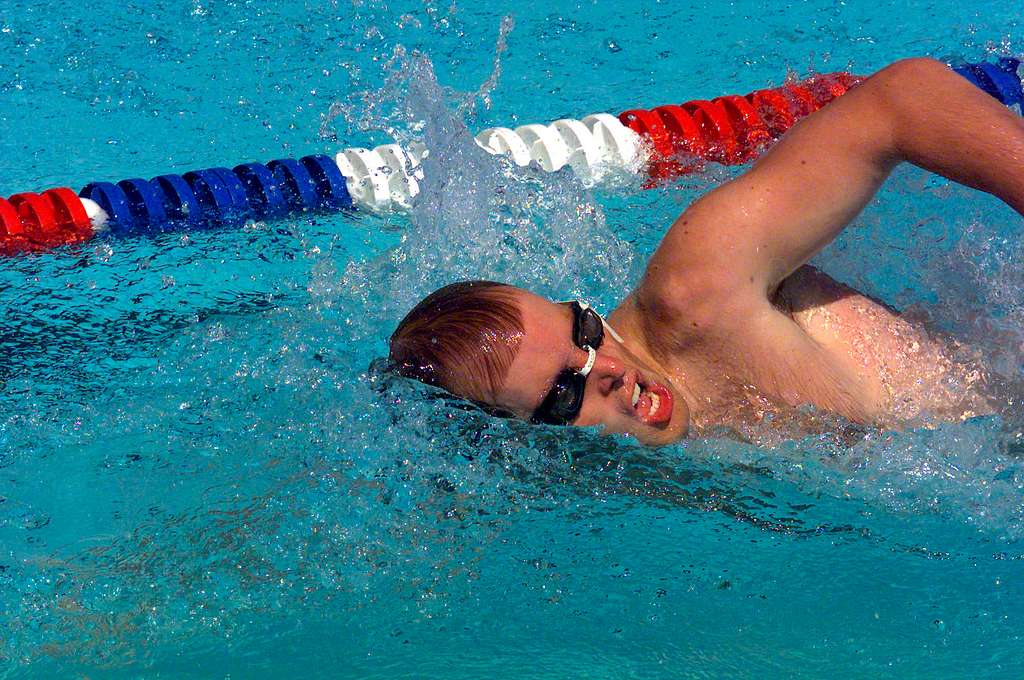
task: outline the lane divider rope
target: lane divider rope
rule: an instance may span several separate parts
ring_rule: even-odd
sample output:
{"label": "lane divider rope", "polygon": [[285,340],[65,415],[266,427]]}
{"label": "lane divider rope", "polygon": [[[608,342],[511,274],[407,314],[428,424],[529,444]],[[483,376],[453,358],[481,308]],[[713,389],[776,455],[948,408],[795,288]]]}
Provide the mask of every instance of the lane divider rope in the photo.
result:
{"label": "lane divider rope", "polygon": [[[210,168],[154,177],[89,183],[77,195],[66,186],[0,198],[0,255],[40,251],[88,240],[101,233],[123,236],[244,224],[248,220],[276,220],[296,213],[365,210],[378,213],[409,208],[423,178],[422,163],[428,152],[423,146],[386,144],[371,149],[345,148],[333,158],[323,155]],[[534,163],[549,173],[568,167],[586,183],[597,183],[613,172],[647,172],[649,185],[700,169],[707,161],[728,165],[748,163],[800,120],[854,88],[863,78],[843,72],[817,75],[803,81],[754,92],[625,111],[616,116],[601,112],[578,119],[560,119],[551,123],[489,128],[476,135],[476,143],[491,154],[506,156],[521,167]],[[952,69],[1007,106],[1020,108],[1024,104],[1018,59],[1005,57],[994,63],[964,63]]]}

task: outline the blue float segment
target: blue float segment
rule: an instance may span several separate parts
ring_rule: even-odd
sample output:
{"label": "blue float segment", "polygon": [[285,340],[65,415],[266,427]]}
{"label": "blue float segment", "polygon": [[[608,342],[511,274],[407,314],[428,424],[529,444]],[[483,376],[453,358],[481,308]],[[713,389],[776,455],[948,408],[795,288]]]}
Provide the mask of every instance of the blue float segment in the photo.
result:
{"label": "blue float segment", "polygon": [[218,173],[208,170],[199,170],[186,173],[183,177],[191,189],[207,221],[211,223],[222,224],[232,224],[237,222],[239,214],[244,216],[246,205],[236,206],[234,197],[225,184]]}
{"label": "blue float segment", "polygon": [[159,229],[166,225],[167,217],[164,202],[163,194],[152,182],[142,179],[128,179],[118,182],[117,186],[122,189],[127,198],[129,206],[135,221],[135,229]]}
{"label": "blue float segment", "polygon": [[234,167],[233,172],[243,184],[248,201],[248,205],[258,219],[273,219],[282,217],[288,213],[289,207],[285,197],[270,170],[258,163],[248,163]]}
{"label": "blue float segment", "polygon": [[984,90],[984,88],[972,69],[970,64],[963,64],[957,66],[951,67],[953,71],[965,78],[974,86]]}
{"label": "blue float segment", "polygon": [[203,225],[207,216],[205,215],[202,207],[188,183],[179,175],[169,174],[156,177],[151,181],[163,192],[165,209],[170,219],[188,228],[196,228]]}
{"label": "blue float segment", "polygon": [[1000,100],[1003,104],[1008,106],[1024,104],[1024,93],[1018,71],[1020,63],[1018,59],[1010,57],[1002,57],[996,65],[985,63],[980,65],[1000,92]]}
{"label": "blue float segment", "polygon": [[232,203],[239,212],[238,223],[244,222],[252,213],[244,187],[241,180],[230,169],[223,167],[214,167],[208,171],[218,175],[232,198]]}
{"label": "blue float segment", "polygon": [[976,64],[968,63],[954,67],[953,70],[981,89],[1007,106],[1024,103],[1020,78],[1016,70],[1020,62],[1013,58],[1001,58],[998,64],[980,63]]}
{"label": "blue float segment", "polygon": [[963,67],[963,71],[958,71],[963,75],[977,87],[996,99],[1000,99],[1000,94],[998,89],[986,72],[977,64],[967,64]]}
{"label": "blue float segment", "polygon": [[325,209],[352,209],[353,202],[347,188],[347,182],[334,160],[324,155],[312,155],[301,158],[300,162],[314,180],[320,200],[319,207]]}
{"label": "blue float segment", "polygon": [[280,159],[268,162],[266,167],[272,172],[293,211],[315,210],[319,207],[320,201],[316,184],[307,169],[300,163],[292,159]]}
{"label": "blue float segment", "polygon": [[136,229],[136,222],[131,210],[128,198],[120,187],[108,182],[93,182],[84,187],[79,193],[80,197],[90,199],[99,205],[107,214],[111,231],[116,234],[122,235],[130,233]]}

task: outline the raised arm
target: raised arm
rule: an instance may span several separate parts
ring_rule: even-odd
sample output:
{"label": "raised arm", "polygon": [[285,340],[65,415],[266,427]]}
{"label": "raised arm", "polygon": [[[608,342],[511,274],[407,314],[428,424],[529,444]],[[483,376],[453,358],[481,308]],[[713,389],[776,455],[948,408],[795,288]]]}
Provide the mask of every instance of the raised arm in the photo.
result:
{"label": "raised arm", "polygon": [[722,299],[750,294],[766,298],[784,279],[831,241],[864,207],[896,164],[904,160],[995,195],[1024,214],[1024,121],[939,62],[929,59],[908,59],[885,68],[830,105],[800,122],[746,173],[694,202],[674,223],[651,260],[634,302],[663,316],[675,309],[693,310]]}

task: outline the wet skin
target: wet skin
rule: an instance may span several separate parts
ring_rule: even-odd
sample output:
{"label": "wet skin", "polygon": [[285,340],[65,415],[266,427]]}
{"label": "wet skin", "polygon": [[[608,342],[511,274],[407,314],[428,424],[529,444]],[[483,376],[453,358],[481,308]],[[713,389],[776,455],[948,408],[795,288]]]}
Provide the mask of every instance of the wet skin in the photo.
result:
{"label": "wet skin", "polygon": [[[912,58],[887,67],[833,103],[800,122],[745,174],[715,189],[691,205],[667,231],[638,286],[608,318],[625,342],[607,336],[588,379],[583,409],[575,425],[603,425],[604,433],[630,433],[649,445],[664,444],[684,437],[691,425],[727,424],[745,409],[758,418],[775,404],[791,407],[809,405],[860,422],[887,424],[931,410],[952,418],[974,414],[979,403],[966,393],[970,386],[942,348],[890,310],[804,266],[852,221],[897,164],[906,161],[995,195],[1021,213],[1024,206],[1024,121],[938,62]],[[569,309],[520,290],[517,295],[525,326],[518,354],[494,402],[528,419],[563,368],[583,366],[588,354],[572,344]],[[671,416],[651,418],[648,409],[659,392],[672,401]],[[632,404],[633,385],[643,386],[640,404]],[[930,92],[926,101],[914,93]]]}
{"label": "wet skin", "polygon": [[[676,441],[687,434],[689,423],[689,409],[679,389],[672,384],[665,371],[642,347],[633,343],[621,344],[607,331],[587,380],[581,414],[573,424],[577,426],[601,425],[603,434],[623,433],[632,435],[645,444],[655,446]],[[519,350],[500,391],[493,399],[493,403],[527,420],[554,384],[555,377],[565,368],[580,368],[587,362],[588,354],[572,342],[572,315],[567,305],[554,303],[524,290],[516,289],[516,296],[525,331],[519,343]],[[635,406],[632,401],[636,384],[640,386],[640,396]]]}

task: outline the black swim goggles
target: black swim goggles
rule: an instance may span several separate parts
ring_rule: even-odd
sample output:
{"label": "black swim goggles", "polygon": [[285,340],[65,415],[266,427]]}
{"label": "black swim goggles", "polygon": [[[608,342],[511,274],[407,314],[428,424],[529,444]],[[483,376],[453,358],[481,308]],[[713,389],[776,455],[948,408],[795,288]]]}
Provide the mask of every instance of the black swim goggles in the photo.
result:
{"label": "black swim goggles", "polygon": [[581,369],[566,368],[557,375],[554,385],[531,416],[531,422],[558,425],[567,425],[578,417],[582,407],[587,376],[590,372],[596,359],[596,351],[602,344],[604,337],[604,323],[601,317],[585,303],[573,301],[569,305],[573,315],[573,324],[572,339],[576,346],[588,352],[588,360]]}

